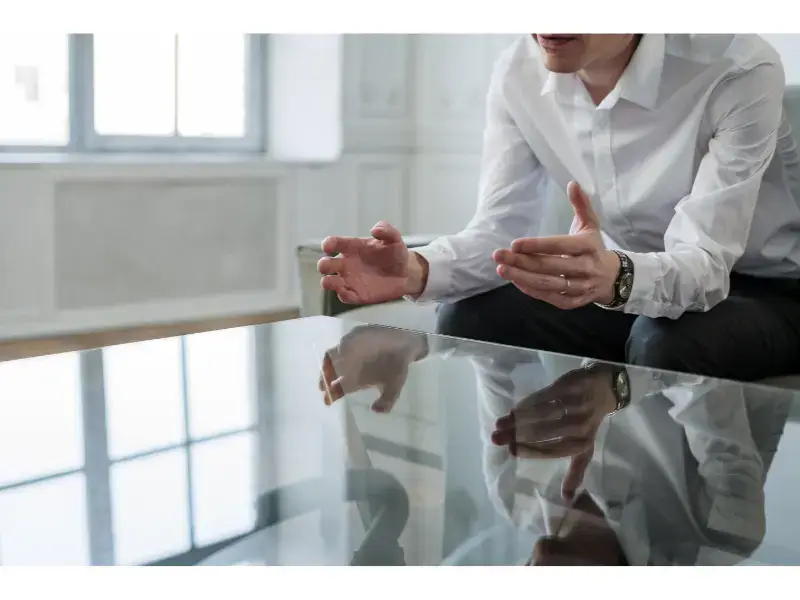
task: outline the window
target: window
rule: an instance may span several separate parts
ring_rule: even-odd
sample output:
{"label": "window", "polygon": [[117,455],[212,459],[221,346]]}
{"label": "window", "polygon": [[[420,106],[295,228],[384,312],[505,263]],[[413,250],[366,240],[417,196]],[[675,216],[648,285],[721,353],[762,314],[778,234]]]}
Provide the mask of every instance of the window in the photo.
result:
{"label": "window", "polygon": [[5,105],[0,117],[0,145],[4,150],[89,151],[181,151],[188,152],[223,151],[255,152],[264,150],[264,88],[266,76],[265,39],[263,35],[225,34],[75,34],[5,35],[0,42],[0,93]]}

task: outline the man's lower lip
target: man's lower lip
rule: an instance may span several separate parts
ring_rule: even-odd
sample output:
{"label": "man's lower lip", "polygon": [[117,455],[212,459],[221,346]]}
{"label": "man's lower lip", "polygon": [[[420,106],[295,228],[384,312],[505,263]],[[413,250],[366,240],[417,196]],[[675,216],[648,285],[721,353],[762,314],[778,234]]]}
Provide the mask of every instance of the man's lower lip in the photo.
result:
{"label": "man's lower lip", "polygon": [[539,40],[540,45],[546,50],[553,50],[558,49],[573,41],[576,38],[548,38],[540,37]]}

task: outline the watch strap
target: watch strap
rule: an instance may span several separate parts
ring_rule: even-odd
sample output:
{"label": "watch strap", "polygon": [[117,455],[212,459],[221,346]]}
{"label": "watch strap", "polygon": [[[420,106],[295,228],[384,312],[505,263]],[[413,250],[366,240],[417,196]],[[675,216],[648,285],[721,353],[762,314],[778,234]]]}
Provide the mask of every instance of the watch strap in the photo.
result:
{"label": "watch strap", "polygon": [[602,308],[611,309],[616,309],[621,307],[626,304],[628,297],[623,296],[622,291],[622,285],[627,276],[632,279],[634,272],[634,268],[633,263],[629,257],[624,252],[614,249],[613,251],[618,257],[620,261],[620,268],[616,279],[613,285],[614,296],[610,304],[594,303]]}

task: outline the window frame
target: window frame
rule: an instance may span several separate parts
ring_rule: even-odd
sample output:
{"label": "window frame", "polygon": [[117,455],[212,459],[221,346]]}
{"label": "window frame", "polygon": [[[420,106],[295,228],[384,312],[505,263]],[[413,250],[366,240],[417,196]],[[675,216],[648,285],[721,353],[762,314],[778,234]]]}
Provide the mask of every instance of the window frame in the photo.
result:
{"label": "window frame", "polygon": [[38,154],[91,153],[103,154],[122,153],[148,154],[159,153],[219,154],[224,153],[256,154],[266,152],[266,131],[267,34],[247,34],[246,57],[245,130],[242,137],[145,136],[121,135],[102,135],[95,132],[94,121],[93,34],[68,34],[68,142],[63,145],[25,144],[5,145],[0,142],[0,153]]}

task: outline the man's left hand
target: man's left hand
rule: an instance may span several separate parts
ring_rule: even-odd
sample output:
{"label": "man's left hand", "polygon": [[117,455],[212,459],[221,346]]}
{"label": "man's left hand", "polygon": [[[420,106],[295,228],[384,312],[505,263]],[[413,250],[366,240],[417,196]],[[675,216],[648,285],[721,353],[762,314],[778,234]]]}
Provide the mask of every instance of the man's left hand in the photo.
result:
{"label": "man's left hand", "polygon": [[510,249],[497,250],[492,257],[498,264],[497,271],[500,276],[511,282],[526,294],[564,309],[574,309],[595,302],[608,305],[614,298],[613,285],[619,273],[620,265],[619,257],[613,251],[606,249],[601,234],[599,220],[587,195],[575,181],[568,185],[568,196],[575,212],[574,233],[567,235],[518,239],[513,242]]}

